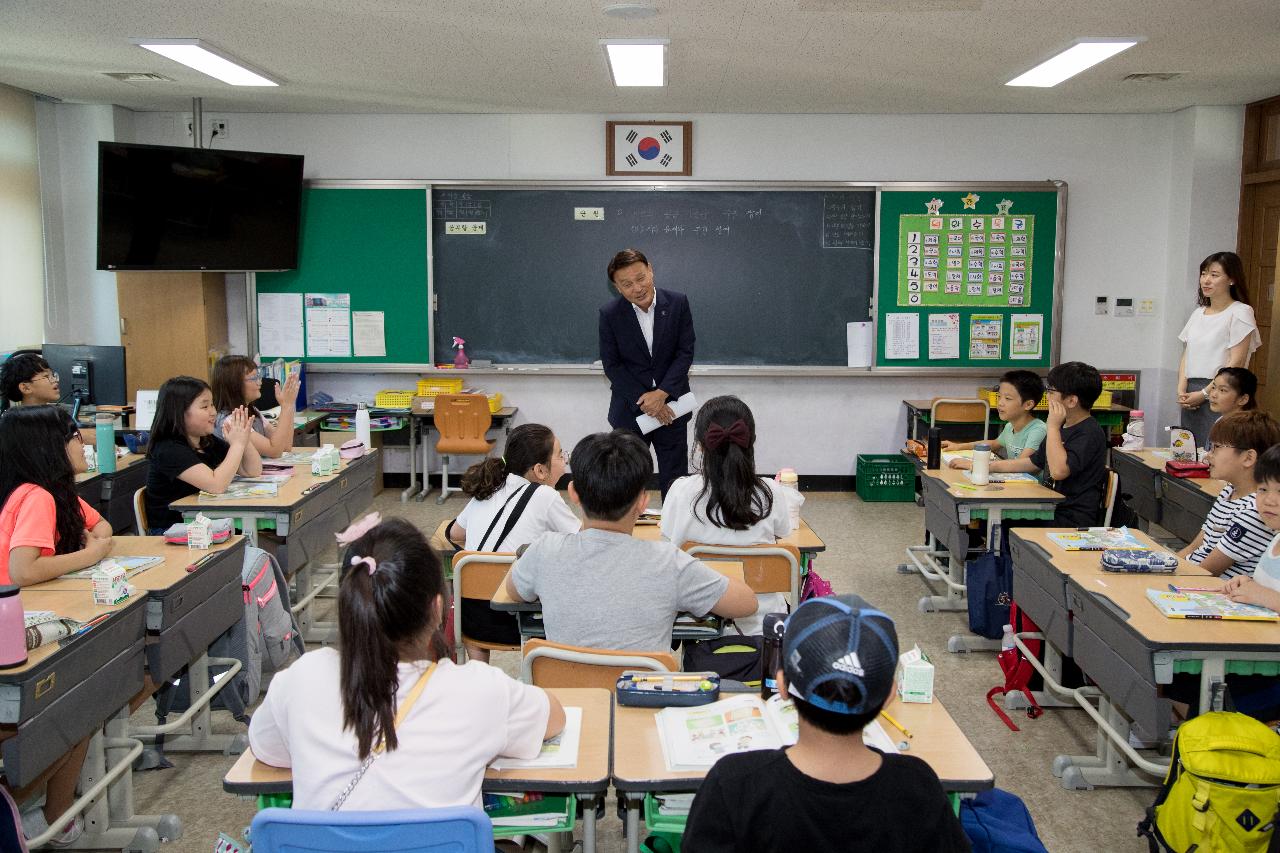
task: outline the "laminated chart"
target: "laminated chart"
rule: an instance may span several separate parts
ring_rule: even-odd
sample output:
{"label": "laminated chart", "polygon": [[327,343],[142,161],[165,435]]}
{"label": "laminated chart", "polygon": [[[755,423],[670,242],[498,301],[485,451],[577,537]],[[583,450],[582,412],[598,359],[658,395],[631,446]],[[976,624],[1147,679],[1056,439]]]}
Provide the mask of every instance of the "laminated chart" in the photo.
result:
{"label": "laminated chart", "polygon": [[1015,215],[1006,212],[995,214],[904,214],[899,217],[898,305],[906,307],[957,306],[980,308],[1024,308],[1031,303],[1031,274],[1033,255],[1035,219],[1034,215]]}

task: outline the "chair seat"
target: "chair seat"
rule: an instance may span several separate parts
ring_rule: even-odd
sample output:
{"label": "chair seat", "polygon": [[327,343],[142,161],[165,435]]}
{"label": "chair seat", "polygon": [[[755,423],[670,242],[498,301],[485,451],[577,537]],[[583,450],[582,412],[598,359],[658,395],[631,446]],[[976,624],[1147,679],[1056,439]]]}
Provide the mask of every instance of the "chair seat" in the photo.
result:
{"label": "chair seat", "polygon": [[437,453],[445,454],[487,455],[495,443],[486,440],[441,438],[436,445]]}

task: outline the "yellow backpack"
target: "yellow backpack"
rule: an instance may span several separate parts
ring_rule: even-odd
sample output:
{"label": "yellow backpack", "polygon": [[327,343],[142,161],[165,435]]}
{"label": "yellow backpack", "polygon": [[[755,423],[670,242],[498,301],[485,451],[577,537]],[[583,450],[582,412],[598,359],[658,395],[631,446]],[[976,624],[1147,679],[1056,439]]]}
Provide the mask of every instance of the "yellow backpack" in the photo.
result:
{"label": "yellow backpack", "polygon": [[1228,712],[1209,712],[1183,723],[1176,734],[1171,765],[1156,800],[1139,827],[1139,834],[1147,837],[1151,852],[1172,851],[1179,853],[1229,851],[1233,853],[1263,853],[1280,848],[1280,836],[1274,829],[1280,807],[1280,736],[1264,724],[1243,714]]}

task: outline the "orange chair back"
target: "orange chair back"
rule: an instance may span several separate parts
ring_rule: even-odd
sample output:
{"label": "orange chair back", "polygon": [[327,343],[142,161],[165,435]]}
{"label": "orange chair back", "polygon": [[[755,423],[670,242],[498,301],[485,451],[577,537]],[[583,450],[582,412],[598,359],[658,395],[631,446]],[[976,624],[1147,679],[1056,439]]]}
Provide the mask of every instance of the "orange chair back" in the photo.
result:
{"label": "orange chair back", "polygon": [[472,394],[468,395],[438,395],[435,400],[433,419],[439,438],[436,445],[437,452],[444,454],[487,454],[493,444],[484,438],[492,423],[492,416],[489,410],[488,401],[484,395]]}
{"label": "orange chair back", "polygon": [[558,652],[578,653],[599,658],[601,663],[589,663],[539,656],[532,661],[532,684],[544,687],[589,687],[606,689],[611,692],[615,689],[617,680],[623,671],[638,669],[634,663],[607,664],[604,660],[623,657],[650,659],[671,672],[679,672],[679,665],[671,651],[638,651],[597,649],[560,644],[534,637],[524,642],[523,653],[527,657],[536,649],[546,649]]}
{"label": "orange chair back", "polygon": [[464,559],[475,555],[491,553],[465,550],[452,555],[454,570],[458,577],[458,596],[462,598],[489,601],[504,580],[512,565],[513,554],[503,554],[509,560],[502,562],[474,562]]}
{"label": "orange chair back", "polygon": [[[792,590],[792,573],[791,564],[786,557],[774,554],[752,555],[748,553],[720,554],[707,553],[698,556],[702,560],[742,562],[744,580],[756,594],[780,592],[790,594]],[[736,546],[734,551],[748,551],[752,548],[779,548],[788,551],[799,565],[801,561],[799,549],[790,543],[778,542],[769,544],[753,546]],[[716,547],[695,542],[686,542],[681,546],[682,550],[689,551],[696,549],[712,549]]]}
{"label": "orange chair back", "polygon": [[950,401],[937,403],[934,408],[933,421],[935,426],[941,423],[984,423],[988,415],[989,409],[981,400],[960,402]]}

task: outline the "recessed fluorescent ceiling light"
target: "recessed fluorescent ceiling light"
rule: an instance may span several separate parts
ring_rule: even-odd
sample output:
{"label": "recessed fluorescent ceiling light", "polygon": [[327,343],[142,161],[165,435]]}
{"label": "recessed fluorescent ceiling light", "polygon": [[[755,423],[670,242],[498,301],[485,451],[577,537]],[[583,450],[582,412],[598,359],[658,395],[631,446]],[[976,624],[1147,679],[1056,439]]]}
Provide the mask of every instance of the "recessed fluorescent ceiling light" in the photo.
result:
{"label": "recessed fluorescent ceiling light", "polygon": [[234,86],[274,87],[280,84],[199,39],[182,39],[132,39],[134,44]]}
{"label": "recessed fluorescent ceiling light", "polygon": [[619,87],[665,87],[665,49],[670,40],[664,39],[614,39],[599,42],[604,46],[615,85]]}
{"label": "recessed fluorescent ceiling light", "polygon": [[1007,86],[1052,87],[1113,56],[1137,44],[1139,39],[1088,39],[1079,41],[1071,47],[1007,83]]}

